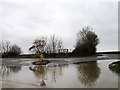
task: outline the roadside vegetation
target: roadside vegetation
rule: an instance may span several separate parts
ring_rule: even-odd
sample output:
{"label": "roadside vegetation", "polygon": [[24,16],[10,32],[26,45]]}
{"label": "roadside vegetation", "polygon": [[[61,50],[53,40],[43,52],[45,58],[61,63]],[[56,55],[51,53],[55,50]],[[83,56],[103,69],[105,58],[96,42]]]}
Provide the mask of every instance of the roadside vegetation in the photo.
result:
{"label": "roadside vegetation", "polygon": [[[29,54],[28,57],[32,57],[29,55],[38,55],[39,52],[42,52],[45,56],[46,57],[76,57],[87,56],[91,56],[96,55],[96,50],[97,50],[96,46],[98,45],[100,41],[97,35],[90,26],[85,26],[87,27],[83,27],[77,34],[77,36],[75,44],[75,49],[71,52],[68,51],[68,49],[64,49],[64,47],[62,39],[59,37],[58,37],[54,34],[49,37],[41,36],[43,37],[38,38],[35,40],[34,41],[29,49],[32,54]],[[3,58],[6,57],[21,57],[23,56],[24,58],[24,55],[20,56],[21,52],[21,48],[17,45],[15,44],[11,44],[10,41],[2,41],[0,44],[1,51],[0,55],[1,54]],[[41,46],[41,42],[38,41],[43,41],[42,44],[44,44],[41,48],[40,44]],[[59,50],[66,50],[66,52],[62,52]]]}
{"label": "roadside vegetation", "polygon": [[1,52],[0,53],[3,59],[4,58],[17,57],[22,53],[20,52],[22,52],[20,47],[19,46],[15,44],[11,44],[11,42],[9,41],[3,41],[0,43],[0,47],[1,51],[0,49]]}
{"label": "roadside vegetation", "polygon": [[100,41],[96,33],[94,31],[93,33],[93,28],[89,27],[91,26],[87,26],[83,28],[82,27],[82,31],[81,29],[77,34],[77,36],[75,48],[73,51],[73,54],[76,56],[89,56],[97,54],[96,53],[97,48],[96,47],[99,43]]}
{"label": "roadside vegetation", "polygon": [[120,75],[120,61],[116,61],[118,62],[113,62],[110,64],[109,65],[109,69],[113,72],[119,75]]}

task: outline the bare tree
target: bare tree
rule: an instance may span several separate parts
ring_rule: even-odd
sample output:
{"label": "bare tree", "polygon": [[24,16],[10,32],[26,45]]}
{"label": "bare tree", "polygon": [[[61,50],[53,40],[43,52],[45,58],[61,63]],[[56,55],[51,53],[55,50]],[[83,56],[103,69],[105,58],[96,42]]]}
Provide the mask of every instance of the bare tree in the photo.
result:
{"label": "bare tree", "polygon": [[8,53],[10,50],[12,45],[11,45],[10,41],[2,41],[0,45],[1,47],[1,53],[3,54],[4,53]]}
{"label": "bare tree", "polygon": [[21,48],[18,46],[14,44],[13,46],[10,42],[11,41],[3,41],[0,43],[1,55],[4,57],[12,57],[20,55],[21,51]]}
{"label": "bare tree", "polygon": [[46,45],[47,41],[47,37],[41,37],[37,39],[33,42],[33,45],[28,49],[31,51],[35,53],[36,54],[40,54],[46,51],[44,50],[46,49],[44,49]]}
{"label": "bare tree", "polygon": [[63,47],[63,41],[60,39],[62,38],[58,39],[57,49],[62,49]]}
{"label": "bare tree", "polygon": [[52,49],[50,43],[48,42],[45,48],[46,53],[52,53]]}
{"label": "bare tree", "polygon": [[61,38],[56,37],[54,33],[53,35],[50,35],[50,38],[45,37],[41,37],[37,39],[33,42],[33,45],[28,49],[31,51],[35,53],[35,54],[46,53],[44,52],[49,53],[56,53],[58,49],[64,48],[63,47],[63,43],[61,39]]}
{"label": "bare tree", "polygon": [[58,40],[55,35],[56,34],[54,34],[50,36],[50,39],[52,48],[52,52],[55,53],[56,51],[57,44]]}
{"label": "bare tree", "polygon": [[50,37],[49,41],[47,45],[47,48],[45,48],[49,50],[48,51],[52,53],[56,53],[58,49],[64,48],[63,47],[63,40],[62,42],[61,38],[56,37],[54,33],[53,35],[50,35]]}

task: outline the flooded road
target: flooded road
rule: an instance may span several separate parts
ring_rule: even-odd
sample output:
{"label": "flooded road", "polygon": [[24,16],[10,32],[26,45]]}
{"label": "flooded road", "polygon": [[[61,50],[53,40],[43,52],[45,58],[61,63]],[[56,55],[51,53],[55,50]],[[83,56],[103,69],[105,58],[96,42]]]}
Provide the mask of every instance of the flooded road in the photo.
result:
{"label": "flooded road", "polygon": [[[77,59],[60,59],[58,64],[57,62],[54,63],[49,63],[48,65],[44,66],[35,65],[35,66],[30,63],[36,60],[34,59],[18,59],[10,60],[5,59],[2,66],[0,66],[0,74],[2,77],[0,81],[1,84],[2,82],[2,88],[118,88],[118,75],[109,70],[108,65],[113,62],[115,61],[119,61],[116,59],[99,60],[97,61],[93,60],[92,62],[88,62],[78,63],[77,62],[81,60]],[[60,62],[61,60],[65,61],[65,64]],[[8,63],[7,64],[7,65],[4,64]],[[10,63],[11,62],[13,63]]]}

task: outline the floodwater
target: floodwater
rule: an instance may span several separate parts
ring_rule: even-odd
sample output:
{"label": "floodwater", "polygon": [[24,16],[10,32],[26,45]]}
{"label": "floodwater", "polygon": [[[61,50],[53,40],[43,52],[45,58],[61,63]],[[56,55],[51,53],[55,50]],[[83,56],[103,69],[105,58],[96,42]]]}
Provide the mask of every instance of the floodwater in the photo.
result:
{"label": "floodwater", "polygon": [[[0,74],[2,77],[0,81],[0,84],[2,84],[2,88],[118,88],[118,74],[114,73],[113,72],[109,70],[108,65],[113,62],[119,60],[115,59],[100,60],[92,62],[76,63],[76,64],[72,62],[76,61],[80,61],[82,59],[63,59],[63,62],[66,61],[70,63],[60,64],[56,62],[58,61],[49,64],[45,66],[39,66],[37,65],[35,66],[30,63],[36,60],[34,59],[9,59],[5,59],[3,63],[3,64],[8,63],[5,65],[0,66]],[[12,62],[12,64],[9,63]],[[62,60],[61,58],[60,60]],[[84,59],[85,61],[85,58]]]}

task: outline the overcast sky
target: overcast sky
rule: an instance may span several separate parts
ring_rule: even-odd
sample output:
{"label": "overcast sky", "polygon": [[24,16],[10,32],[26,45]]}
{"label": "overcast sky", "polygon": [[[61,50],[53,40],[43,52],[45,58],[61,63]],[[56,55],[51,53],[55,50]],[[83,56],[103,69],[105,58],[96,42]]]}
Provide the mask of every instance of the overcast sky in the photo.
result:
{"label": "overcast sky", "polygon": [[117,50],[118,48],[118,2],[115,0],[64,0],[1,0],[0,3],[0,10],[1,12],[0,17],[0,21],[2,21],[0,27],[0,31],[2,32],[2,36],[0,39],[3,40],[8,40],[15,44],[19,45],[22,49],[23,53],[29,53],[28,49],[32,44],[33,41],[38,37],[42,35],[43,36],[48,36],[48,37],[52,34],[54,34],[62,39],[64,44],[64,48],[72,49],[74,47],[76,39],[76,33],[80,30],[85,26],[90,26],[94,28],[95,33],[99,36],[100,40],[100,44],[97,47],[97,51],[108,51]]}

